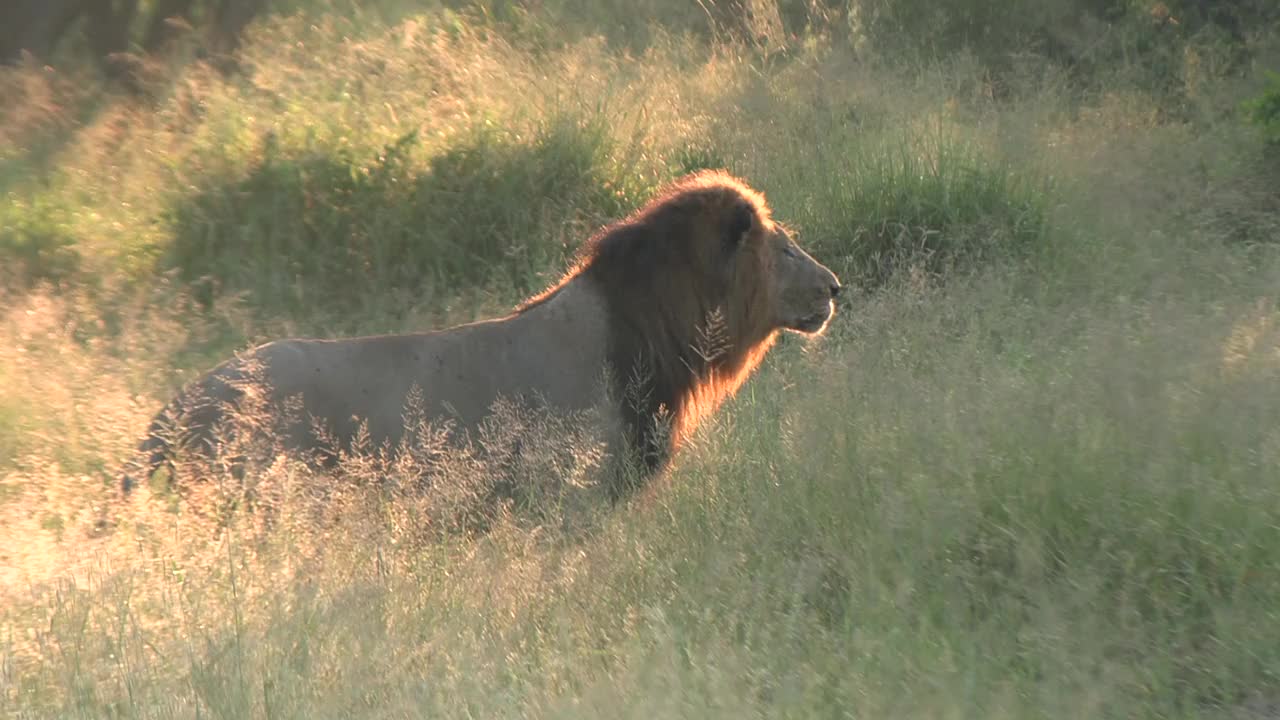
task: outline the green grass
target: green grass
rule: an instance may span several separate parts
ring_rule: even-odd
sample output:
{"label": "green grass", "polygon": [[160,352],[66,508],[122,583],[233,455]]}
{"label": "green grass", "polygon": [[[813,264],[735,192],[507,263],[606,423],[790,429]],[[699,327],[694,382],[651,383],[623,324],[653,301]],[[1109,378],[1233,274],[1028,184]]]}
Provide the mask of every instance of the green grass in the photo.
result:
{"label": "green grass", "polygon": [[[1049,66],[991,92],[991,69],[1004,50],[877,65],[818,26],[780,55],[765,44],[712,44],[713,33],[652,24],[598,42],[581,32],[616,7],[554,3],[579,24],[390,4],[359,13],[342,4],[258,22],[244,51],[254,74],[230,80],[190,66],[147,108],[37,68],[4,69],[4,87],[23,87],[32,109],[3,115],[0,304],[0,713],[26,717],[690,717],[1271,718],[1280,704],[1280,320],[1271,157],[1237,108],[1263,86],[1264,74],[1226,68],[1211,89],[1181,70],[1171,95],[1111,64],[1077,85]],[[504,425],[548,444],[522,444],[519,470],[553,489],[546,503],[514,510],[480,538],[452,532],[493,470],[473,456],[436,458],[440,481],[424,494],[399,493],[376,466],[355,462],[323,476],[282,461],[172,497],[156,491],[120,502],[114,470],[175,386],[237,348],[269,337],[424,329],[497,313],[552,280],[591,230],[639,205],[664,181],[697,168],[727,166],[761,189],[807,247],[854,285],[826,337],[808,344],[787,338],[738,397],[695,436],[669,476],[638,501],[612,512],[556,484],[592,458],[586,447],[566,458],[544,425]],[[1247,46],[1258,57],[1274,57],[1275,42],[1261,33]],[[250,488],[257,512],[234,512]]]}
{"label": "green grass", "polygon": [[633,210],[646,190],[613,164],[612,139],[599,123],[552,117],[530,137],[518,138],[491,121],[469,131],[417,168],[412,156],[417,143],[416,131],[405,135],[368,158],[355,158],[349,149],[288,151],[269,144],[253,167],[231,181],[211,179],[210,185],[180,198],[168,215],[173,241],[163,260],[189,282],[208,277],[219,292],[248,292],[252,302],[265,310],[301,316],[319,312],[373,315],[403,296],[429,297],[477,286],[507,286],[520,295],[536,292],[546,280],[538,274],[566,263],[580,237],[595,225]]}
{"label": "green grass", "polygon": [[53,206],[49,198],[41,198],[29,205],[19,200],[5,204],[4,215],[0,220],[4,229],[0,237],[0,256],[6,260],[7,274],[13,283],[27,283],[43,281],[56,282],[73,274],[79,266],[79,257],[74,236],[69,230],[68,213],[64,207]]}
{"label": "green grass", "polygon": [[1051,192],[1050,182],[983,155],[982,150],[938,127],[902,138],[878,138],[878,142],[853,144],[842,152],[837,150],[839,168],[828,170],[833,179],[814,200],[815,214],[811,230],[825,240],[815,246],[831,255],[842,255],[864,283],[879,284],[895,274],[905,262],[936,274],[997,259],[1009,260],[1034,254],[1048,233],[1048,215]]}

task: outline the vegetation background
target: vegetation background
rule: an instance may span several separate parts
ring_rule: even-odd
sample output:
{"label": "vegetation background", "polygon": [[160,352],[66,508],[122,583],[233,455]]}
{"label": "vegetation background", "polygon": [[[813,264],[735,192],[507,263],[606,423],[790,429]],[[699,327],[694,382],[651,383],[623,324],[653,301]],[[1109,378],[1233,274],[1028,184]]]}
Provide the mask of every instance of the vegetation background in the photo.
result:
{"label": "vegetation background", "polygon": [[[0,48],[0,258],[0,712],[13,717],[967,717],[1280,718],[1280,75],[1280,10],[1269,0],[630,0],[294,0],[259,6],[228,36],[217,5],[190,2],[162,48],[146,42],[161,3],[141,1],[105,55],[92,18],[74,20],[35,54]],[[661,182],[704,166],[725,166],[761,189],[814,253],[853,286],[825,339],[784,343],[728,410],[703,429],[659,488],[618,512],[571,508],[553,489],[538,507],[510,508],[482,536],[461,532],[469,493],[493,468],[460,456],[426,492],[396,481],[410,470],[356,458],[325,478],[282,461],[175,495],[158,487],[123,501],[114,477],[153,412],[186,380],[238,348],[273,337],[415,330],[496,314],[551,281],[590,230],[640,205]],[[519,472],[553,487],[592,462],[588,446],[566,463],[552,453],[529,452]]]}

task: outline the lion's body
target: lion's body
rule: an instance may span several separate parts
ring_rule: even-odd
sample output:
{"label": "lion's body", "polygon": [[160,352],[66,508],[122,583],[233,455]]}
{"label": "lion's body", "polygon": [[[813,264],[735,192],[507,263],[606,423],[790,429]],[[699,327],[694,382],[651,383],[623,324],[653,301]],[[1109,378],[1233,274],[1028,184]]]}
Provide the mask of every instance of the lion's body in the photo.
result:
{"label": "lion's body", "polygon": [[[535,402],[546,400],[554,409],[570,412],[593,410],[603,402],[605,327],[602,306],[591,289],[579,282],[538,307],[505,318],[476,322],[437,332],[377,336],[338,340],[282,340],[259,347],[248,357],[262,360],[274,400],[300,395],[306,415],[331,421],[337,437],[350,437],[359,419],[367,421],[370,438],[375,444],[397,441],[403,429],[406,397],[415,383],[422,392],[423,410],[432,417],[450,418],[461,428],[475,427],[489,411],[496,397]],[[294,446],[306,446],[305,438],[293,438]]]}
{"label": "lion's body", "polygon": [[[179,423],[184,445],[215,454],[211,429],[223,415],[223,408],[239,399],[243,377],[255,372],[267,389],[270,408],[297,397],[303,410],[288,420],[283,443],[290,449],[309,451],[330,440],[348,444],[363,424],[373,445],[395,444],[403,432],[406,401],[414,387],[421,391],[422,409],[430,420],[450,420],[460,431],[475,429],[498,399],[523,401],[566,413],[589,413],[614,451],[636,450],[649,471],[661,467],[680,438],[741,385],[761,360],[781,328],[817,332],[832,312],[830,299],[839,287],[834,275],[800,251],[773,222],[761,197],[738,181],[718,172],[687,178],[632,217],[603,230],[588,243],[582,261],[558,283],[508,316],[434,332],[331,340],[292,339],[267,343],[222,364],[193,383],[158,416],[143,447],[148,471],[161,464],[173,447],[164,427]],[[326,439],[315,432],[317,424],[331,434]]]}

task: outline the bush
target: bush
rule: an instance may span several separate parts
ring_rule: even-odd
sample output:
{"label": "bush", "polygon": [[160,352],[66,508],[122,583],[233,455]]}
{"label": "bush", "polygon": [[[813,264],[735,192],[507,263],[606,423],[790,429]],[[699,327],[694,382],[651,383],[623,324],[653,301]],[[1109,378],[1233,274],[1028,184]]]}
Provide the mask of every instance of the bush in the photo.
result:
{"label": "bush", "polygon": [[677,149],[668,163],[671,174],[675,177],[693,173],[702,170],[713,170],[726,168],[729,164],[726,158],[712,147],[696,144],[689,144]]}
{"label": "bush", "polygon": [[[136,62],[125,61],[124,54],[137,50],[148,53],[163,51],[185,32],[203,39],[204,51],[216,54],[227,54],[238,50],[244,29],[266,6],[266,0],[223,0],[217,3],[194,0],[160,0],[140,6],[136,0],[117,2],[110,0],[62,0],[43,2],[36,0],[15,0],[0,8],[0,64],[16,61],[24,50],[47,61],[69,34],[75,51],[86,51],[111,75],[127,79],[137,68]],[[203,33],[190,32],[192,23],[203,26]]]}
{"label": "bush", "polygon": [[46,199],[37,199],[33,201],[14,200],[11,204],[0,205],[0,268],[0,281],[27,288],[39,281],[59,281],[75,273],[79,267],[81,259],[70,230],[70,217],[65,207]]}
{"label": "bush", "polygon": [[1248,120],[1261,129],[1265,142],[1272,146],[1280,146],[1280,73],[1267,72],[1267,85],[1261,94],[1245,103],[1244,108]]}
{"label": "bush", "polygon": [[269,146],[258,164],[242,178],[215,180],[192,198],[182,200],[170,215],[174,239],[166,260],[189,282],[208,277],[214,284],[203,292],[206,302],[213,291],[245,293],[251,305],[294,315],[340,310],[347,315],[370,308],[371,303],[402,302],[406,293],[418,298],[496,284],[513,293],[525,294],[545,284],[547,272],[557,270],[594,225],[625,213],[642,201],[649,188],[612,167],[610,135],[599,124],[558,117],[548,122],[530,139],[487,125],[479,126],[421,168],[411,157],[418,138],[407,134],[367,162],[347,150],[291,154]]}
{"label": "bush", "polygon": [[970,0],[944,4],[918,0],[850,0],[847,16],[848,38],[860,55],[896,63],[931,64],[953,59],[959,51],[970,54],[987,73],[991,91],[997,95],[1017,93],[1029,69],[1033,79],[1046,64],[1066,71],[1077,89],[1096,90],[1124,85],[1155,94],[1168,111],[1177,111],[1208,77],[1245,67],[1252,51],[1246,36],[1265,33],[1265,29],[1280,19],[1280,8],[1273,3],[1232,0],[1227,2],[1130,0],[1042,0],[1015,4],[989,0]]}
{"label": "bush", "polygon": [[839,259],[842,273],[864,285],[877,286],[906,265],[937,274],[955,267],[971,267],[980,262],[1024,255],[1038,247],[1048,227],[1049,184],[988,155],[961,139],[940,131],[907,138],[839,149],[841,167],[821,184],[828,196],[821,204],[823,213],[804,222],[810,241],[824,257]]}

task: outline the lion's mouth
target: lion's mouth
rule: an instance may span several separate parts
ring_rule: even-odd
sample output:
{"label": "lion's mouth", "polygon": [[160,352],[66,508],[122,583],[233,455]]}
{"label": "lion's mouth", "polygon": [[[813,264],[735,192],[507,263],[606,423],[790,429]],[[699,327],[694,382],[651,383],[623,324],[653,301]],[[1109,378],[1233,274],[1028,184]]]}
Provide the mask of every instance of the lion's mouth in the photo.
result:
{"label": "lion's mouth", "polygon": [[810,334],[816,333],[822,330],[830,320],[834,313],[834,309],[830,302],[821,310],[801,318],[791,327],[793,329],[803,333]]}

